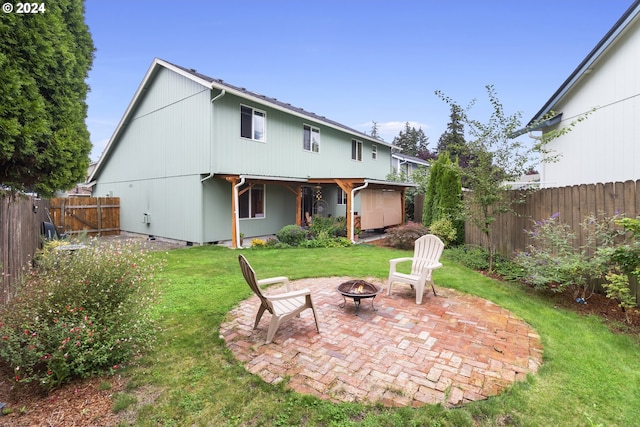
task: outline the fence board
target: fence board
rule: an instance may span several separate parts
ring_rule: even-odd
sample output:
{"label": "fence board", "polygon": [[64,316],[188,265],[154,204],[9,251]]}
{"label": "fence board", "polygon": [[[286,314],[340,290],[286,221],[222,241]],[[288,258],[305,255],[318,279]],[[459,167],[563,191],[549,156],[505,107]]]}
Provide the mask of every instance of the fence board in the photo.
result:
{"label": "fence board", "polygon": [[118,235],[120,232],[120,209],[119,198],[115,197],[75,197],[73,198],[61,198],[51,199],[51,214],[54,222],[60,233],[73,234],[85,233],[90,236],[97,236]]}
{"label": "fence board", "polygon": [[635,184],[633,181],[629,180],[625,181],[623,190],[624,192],[624,206],[620,212],[635,212],[636,203]]}
{"label": "fence board", "polygon": [[29,267],[35,253],[41,246],[42,223],[47,220],[47,209],[50,201],[31,196],[17,195],[0,196],[0,269],[2,273],[0,302],[7,303],[14,295],[19,278]]}

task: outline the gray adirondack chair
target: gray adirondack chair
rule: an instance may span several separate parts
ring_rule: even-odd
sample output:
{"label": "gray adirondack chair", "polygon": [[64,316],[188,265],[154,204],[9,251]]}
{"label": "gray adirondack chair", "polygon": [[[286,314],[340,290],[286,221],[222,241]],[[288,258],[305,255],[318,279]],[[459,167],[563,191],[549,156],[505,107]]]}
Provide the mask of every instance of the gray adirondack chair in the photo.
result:
{"label": "gray adirondack chair", "polygon": [[[252,267],[243,255],[238,256],[239,261],[243,276],[252,290],[258,297],[260,301],[260,306],[254,324],[254,329],[257,329],[260,320],[265,311],[272,313],[266,340],[266,344],[271,343],[274,335],[281,323],[293,317],[299,316],[301,312],[307,309],[311,309],[313,314],[317,331],[320,332],[317,316],[312,300],[309,289],[293,290],[290,287],[288,278],[283,276],[258,280]],[[262,292],[261,286],[275,283],[284,283],[287,291],[284,293],[269,295]]]}

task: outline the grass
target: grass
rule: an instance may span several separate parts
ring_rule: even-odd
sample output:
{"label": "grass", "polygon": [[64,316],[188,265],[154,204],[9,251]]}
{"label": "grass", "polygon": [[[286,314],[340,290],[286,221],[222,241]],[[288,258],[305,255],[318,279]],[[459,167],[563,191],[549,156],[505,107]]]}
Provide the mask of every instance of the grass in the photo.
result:
{"label": "grass", "polygon": [[[624,426],[638,425],[640,418],[640,370],[638,337],[612,333],[598,318],[581,316],[552,306],[521,287],[495,281],[459,265],[443,256],[444,267],[433,273],[437,286],[452,288],[488,299],[512,311],[537,329],[545,347],[544,364],[536,375],[512,387],[500,396],[454,409],[433,405],[416,408],[385,408],[381,406],[346,403],[335,404],[287,390],[286,381],[278,385],[268,385],[258,377],[246,372],[227,350],[219,334],[219,327],[227,312],[252,292],[242,279],[237,260],[238,252],[226,248],[207,246],[167,252],[167,264],[161,275],[164,299],[156,314],[163,329],[156,349],[137,366],[128,370],[131,379],[129,393],[152,387],[158,395],[152,403],[138,397],[137,426],[215,425],[220,426],[423,426],[493,426],[504,425],[527,426],[587,426],[591,425]],[[293,279],[328,276],[387,277],[389,259],[411,253],[365,245],[355,247],[324,249],[248,250],[242,251],[262,277],[285,275]]]}

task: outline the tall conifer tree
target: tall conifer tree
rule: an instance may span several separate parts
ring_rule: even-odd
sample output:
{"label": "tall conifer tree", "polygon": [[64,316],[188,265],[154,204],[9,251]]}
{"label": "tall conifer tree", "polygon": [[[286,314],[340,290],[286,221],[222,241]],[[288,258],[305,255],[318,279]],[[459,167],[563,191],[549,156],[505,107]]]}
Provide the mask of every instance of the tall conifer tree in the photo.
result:
{"label": "tall conifer tree", "polygon": [[58,190],[67,189],[86,178],[91,146],[85,120],[87,113],[86,96],[89,88],[85,81],[93,61],[94,46],[89,30],[84,21],[84,4],[82,0],[58,0],[43,3],[45,10],[30,14],[4,13],[0,17],[0,185],[11,190],[31,190],[47,196]]}

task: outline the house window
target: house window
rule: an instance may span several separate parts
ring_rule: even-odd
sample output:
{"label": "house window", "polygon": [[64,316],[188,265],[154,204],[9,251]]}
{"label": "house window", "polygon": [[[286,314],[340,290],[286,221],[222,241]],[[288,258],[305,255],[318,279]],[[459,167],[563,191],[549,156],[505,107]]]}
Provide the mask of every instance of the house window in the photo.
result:
{"label": "house window", "polygon": [[337,204],[340,205],[346,205],[347,203],[347,194],[344,190],[340,189],[338,191],[338,197]]}
{"label": "house window", "polygon": [[307,125],[303,125],[303,149],[306,151],[319,152],[320,138],[320,129],[316,128]]}
{"label": "house window", "polygon": [[376,160],[377,158],[377,145],[373,144],[372,147],[371,155],[373,160]]}
{"label": "house window", "polygon": [[257,184],[242,188],[240,191],[238,203],[239,215],[240,219],[259,218],[264,218],[265,208],[264,210],[265,203],[264,199],[265,189],[264,184]]}
{"label": "house window", "polygon": [[241,137],[264,142],[266,139],[266,134],[265,130],[266,126],[266,112],[257,110],[247,106],[241,105]]}
{"label": "house window", "polygon": [[353,160],[362,161],[362,142],[354,139],[352,139],[352,158]]}

